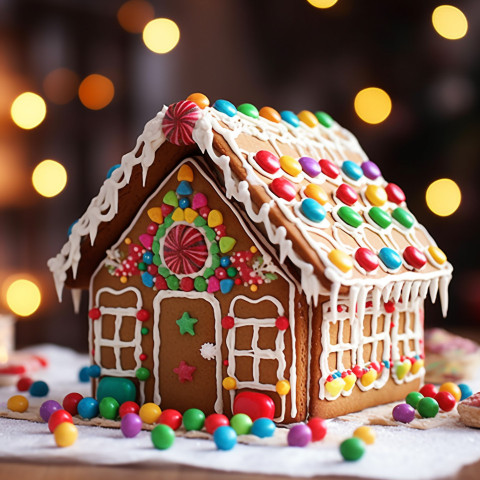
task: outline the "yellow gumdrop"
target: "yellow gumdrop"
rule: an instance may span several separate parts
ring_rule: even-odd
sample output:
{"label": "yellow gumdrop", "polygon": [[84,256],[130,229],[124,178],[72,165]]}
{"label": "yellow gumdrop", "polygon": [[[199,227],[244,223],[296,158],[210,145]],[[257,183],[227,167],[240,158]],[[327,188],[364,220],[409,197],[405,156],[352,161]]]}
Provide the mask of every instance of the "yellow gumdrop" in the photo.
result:
{"label": "yellow gumdrop", "polygon": [[154,222],[158,224],[162,224],[163,222],[163,215],[162,211],[160,207],[151,207],[147,212],[148,215],[150,219]]}
{"label": "yellow gumdrop", "polygon": [[184,221],[185,217],[183,209],[179,208],[175,208],[177,209],[173,212],[171,219],[175,221]]}
{"label": "yellow gumdrop", "polygon": [[214,228],[218,226],[223,224],[223,216],[221,212],[217,210],[211,210],[208,215],[207,223],[210,228]]}
{"label": "yellow gumdrop", "polygon": [[237,384],[235,379],[232,377],[225,377],[222,382],[222,386],[227,390],[231,390],[236,389]]}
{"label": "yellow gumdrop", "polygon": [[120,278],[120,282],[124,284],[127,283],[128,280],[126,276],[121,276]]}
{"label": "yellow gumdrop", "polygon": [[279,158],[281,168],[288,174],[294,177],[298,175],[298,174],[302,172],[302,168],[300,163],[292,157],[287,155],[284,155]]}
{"label": "yellow gumdrop", "polygon": [[304,192],[306,196],[315,200],[321,204],[321,205],[325,205],[328,201],[328,196],[324,189],[320,186],[316,184],[310,183],[305,188]]}
{"label": "yellow gumdrop", "polygon": [[411,370],[412,374],[417,374],[424,365],[424,360],[420,359],[418,361],[417,359],[413,365],[412,364]]}
{"label": "yellow gumdrop", "polygon": [[177,174],[177,179],[179,182],[183,181],[192,182],[194,177],[192,168],[189,165],[185,164],[180,167],[180,168]]}
{"label": "yellow gumdrop", "polygon": [[161,410],[159,406],[152,402],[148,402],[141,406],[138,414],[144,423],[153,424],[157,421],[161,414]]}
{"label": "yellow gumdrop", "polygon": [[431,256],[436,263],[441,265],[445,263],[447,260],[447,258],[445,254],[439,247],[435,246],[429,246],[428,251]]}
{"label": "yellow gumdrop", "polygon": [[307,110],[303,110],[297,115],[300,120],[310,127],[314,127],[319,124],[319,122],[315,115],[311,112]]}
{"label": "yellow gumdrop", "polygon": [[[210,104],[208,97],[201,93],[193,93],[188,96],[186,100],[191,101],[196,104],[199,108],[203,109],[209,106]],[[185,180],[190,181],[192,180],[189,180],[185,179]]]}
{"label": "yellow gumdrop", "polygon": [[439,392],[445,391],[451,393],[454,397],[458,403],[461,399],[462,394],[460,389],[455,383],[451,382],[446,382],[441,385],[439,389]]}
{"label": "yellow gumdrop", "polygon": [[291,388],[290,384],[288,380],[281,380],[276,383],[276,392],[280,395],[286,395],[290,392]]}
{"label": "yellow gumdrop", "polygon": [[250,250],[251,253],[257,253],[258,250],[256,246],[251,246],[249,250]]}
{"label": "yellow gumdrop", "polygon": [[345,382],[343,379],[339,377],[325,384],[325,387],[327,391],[332,397],[336,397],[341,391],[345,386]]}
{"label": "yellow gumdrop", "polygon": [[373,383],[377,378],[377,371],[372,368],[361,377],[361,381],[362,385],[366,387]]}
{"label": "yellow gumdrop", "polygon": [[360,427],[359,427],[354,431],[353,436],[362,440],[367,444],[374,444],[375,440],[375,433],[371,427],[366,426],[362,426]]}
{"label": "yellow gumdrop", "polygon": [[381,186],[370,184],[366,189],[365,194],[366,198],[372,205],[377,206],[381,206],[385,204],[388,198],[385,189]]}
{"label": "yellow gumdrop", "polygon": [[14,412],[18,412],[22,413],[26,411],[28,408],[29,404],[28,400],[25,396],[21,395],[14,395],[8,399],[7,406],[8,409]]}
{"label": "yellow gumdrop", "polygon": [[56,443],[58,447],[66,447],[70,446],[74,444],[78,437],[78,432],[77,427],[73,424],[69,422],[63,422],[56,427],[54,431],[54,438]]}
{"label": "yellow gumdrop", "polygon": [[258,290],[258,286],[256,284],[252,284],[250,287],[250,289],[252,292],[256,292]]}
{"label": "yellow gumdrop", "polygon": [[343,251],[338,249],[332,249],[328,255],[328,259],[339,269],[343,272],[346,273],[353,268],[353,261],[350,255]]}
{"label": "yellow gumdrop", "polygon": [[184,211],[184,217],[186,222],[192,223],[198,215],[198,213],[194,210],[190,208],[186,208]]}
{"label": "yellow gumdrop", "polygon": [[346,391],[350,391],[353,387],[357,379],[356,375],[354,374],[349,374],[351,375],[346,375],[343,379],[345,382],[344,390]]}

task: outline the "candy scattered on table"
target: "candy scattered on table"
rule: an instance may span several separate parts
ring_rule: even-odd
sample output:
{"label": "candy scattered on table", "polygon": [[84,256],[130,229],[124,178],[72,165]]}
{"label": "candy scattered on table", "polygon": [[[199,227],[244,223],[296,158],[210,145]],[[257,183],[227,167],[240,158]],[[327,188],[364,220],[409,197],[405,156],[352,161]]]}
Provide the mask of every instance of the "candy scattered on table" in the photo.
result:
{"label": "candy scattered on table", "polygon": [[230,425],[235,431],[237,435],[242,435],[249,434],[251,430],[253,423],[251,419],[248,415],[242,413],[238,413],[233,416],[230,420]]}
{"label": "candy scattered on table", "polygon": [[225,415],[221,414],[216,414],[216,413],[210,415],[206,417],[204,426],[208,433],[213,434],[218,427],[223,426],[229,426],[230,423],[228,418]]}
{"label": "candy scattered on table", "polygon": [[78,414],[83,418],[87,420],[98,416],[99,412],[99,405],[97,400],[91,397],[86,397],[79,401],[77,406]]}
{"label": "candy scattered on table", "polygon": [[73,392],[66,395],[62,403],[63,408],[67,411],[73,416],[78,414],[78,404],[84,397],[80,394],[76,392]]}
{"label": "candy scattered on table", "polygon": [[87,366],[81,368],[78,374],[79,381],[83,383],[86,383],[90,381],[89,371],[89,367]]}
{"label": "candy scattered on table", "polygon": [[276,428],[275,424],[272,419],[266,418],[259,418],[254,421],[251,427],[251,431],[250,433],[260,438],[272,437],[274,435]]}
{"label": "candy scattered on table", "polygon": [[111,397],[104,397],[99,404],[99,412],[101,416],[107,419],[115,420],[117,417],[119,408],[119,404],[115,398]]}
{"label": "candy scattered on table", "polygon": [[53,412],[50,416],[48,420],[48,427],[51,433],[54,433],[55,429],[62,423],[67,422],[73,424],[73,419],[71,415],[66,410],[60,409]]}
{"label": "candy scattered on table", "polygon": [[462,401],[471,396],[473,393],[472,389],[466,384],[461,383],[463,384],[458,384],[458,386],[461,392],[461,401]]}
{"label": "candy scattered on table", "polygon": [[151,424],[156,423],[162,412],[159,406],[151,402],[147,402],[140,407],[139,413],[138,413],[144,423]]}
{"label": "candy scattered on table", "polygon": [[139,434],[142,429],[143,424],[142,420],[138,414],[134,413],[126,413],[121,420],[121,430],[123,435],[127,438],[132,438]]}
{"label": "candy scattered on table", "polygon": [[392,413],[393,418],[397,421],[403,423],[409,423],[414,420],[415,416],[415,409],[410,405],[406,403],[402,403],[394,407]]}
{"label": "candy scattered on table", "polygon": [[158,419],[157,423],[163,424],[167,425],[174,430],[177,430],[182,424],[182,414],[178,411],[174,409],[167,409],[163,411]]}
{"label": "candy scattered on table", "polygon": [[131,413],[133,413],[138,414],[140,407],[136,402],[132,401],[127,401],[123,403],[122,403],[119,408],[119,414],[120,418],[123,418],[126,414]]}
{"label": "candy scattered on table", "polygon": [[309,444],[312,440],[312,432],[310,428],[306,425],[302,423],[303,424],[297,424],[290,428],[287,437],[287,442],[289,446],[304,447]]}
{"label": "candy scattered on table", "polygon": [[42,381],[36,381],[31,384],[31,385],[29,389],[29,392],[31,396],[38,397],[43,397],[48,395],[49,389],[49,388],[46,382]]}
{"label": "candy scattered on table", "polygon": [[78,437],[78,431],[77,427],[73,424],[69,422],[63,422],[56,427],[53,433],[54,435],[55,442],[58,447],[67,447],[73,445],[76,441]]}
{"label": "candy scattered on table", "polygon": [[445,391],[451,393],[454,397],[457,402],[461,400],[462,393],[460,388],[455,383],[451,382],[446,382],[441,385],[439,389],[439,392],[443,392]]}
{"label": "candy scattered on table", "polygon": [[406,403],[413,407],[415,409],[416,409],[420,400],[424,398],[424,394],[423,396],[422,393],[414,391],[409,393],[406,398]]}
{"label": "candy scattered on table", "polygon": [[175,434],[173,430],[167,425],[159,424],[152,430],[151,435],[151,439],[153,444],[155,448],[162,450],[168,449],[174,444],[175,438]]}
{"label": "candy scattered on table", "polygon": [[217,447],[217,449],[227,451],[233,449],[237,442],[237,435],[235,431],[232,427],[228,426],[219,426],[215,431],[213,435],[214,442]]}
{"label": "candy scattered on table", "polygon": [[200,409],[192,408],[185,411],[183,415],[183,425],[187,431],[198,431],[202,429],[205,423],[205,415]]}
{"label": "candy scattered on table", "polygon": [[54,400],[48,400],[44,402],[43,402],[41,406],[40,405],[39,413],[44,422],[48,422],[50,418],[50,417],[54,412],[58,410],[62,410],[62,405],[58,402]]}
{"label": "candy scattered on table", "polygon": [[417,406],[417,410],[423,418],[432,418],[436,416],[439,410],[439,404],[434,398],[430,397],[425,397],[419,401]]}
{"label": "candy scattered on table", "polygon": [[437,402],[441,410],[445,411],[446,412],[453,410],[456,404],[456,400],[454,396],[448,391],[443,390],[445,391],[439,391],[435,397],[434,398]]}
{"label": "candy scattered on table", "polygon": [[23,376],[18,380],[16,385],[18,391],[23,392],[28,391],[33,382],[33,380],[29,377]]}
{"label": "candy scattered on table", "polygon": [[360,459],[364,455],[365,451],[365,444],[363,440],[357,437],[353,437],[343,441],[340,445],[340,452],[343,458],[348,461],[356,461]]}
{"label": "candy scattered on table", "polygon": [[14,395],[8,399],[7,406],[8,409],[14,412],[18,412],[21,413],[25,412],[28,408],[29,404],[28,400],[25,396],[21,395]]}
{"label": "candy scattered on table", "polygon": [[376,438],[374,430],[370,427],[366,426],[361,426],[356,429],[353,434],[353,437],[358,438],[364,441],[365,444],[370,445],[375,443],[375,438]]}
{"label": "candy scattered on table", "polygon": [[429,383],[430,384],[426,384],[420,389],[420,393],[425,397],[435,397],[435,396],[438,392],[437,388],[433,384]]}

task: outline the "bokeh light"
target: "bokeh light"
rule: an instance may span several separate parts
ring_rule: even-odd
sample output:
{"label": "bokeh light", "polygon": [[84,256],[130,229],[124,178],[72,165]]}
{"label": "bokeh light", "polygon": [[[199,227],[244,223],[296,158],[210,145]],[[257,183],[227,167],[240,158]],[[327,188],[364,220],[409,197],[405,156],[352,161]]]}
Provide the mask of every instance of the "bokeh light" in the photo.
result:
{"label": "bokeh light", "polygon": [[456,7],[449,5],[443,5],[436,7],[432,14],[432,23],[437,33],[441,36],[447,39],[452,40],[463,38],[466,34],[468,30],[468,21],[464,13]]}
{"label": "bokeh light", "polygon": [[435,214],[439,216],[448,216],[454,213],[458,208],[461,202],[461,191],[458,185],[453,180],[446,178],[442,178],[431,183],[427,189],[426,194],[426,202],[429,209]]}
{"label": "bokeh light", "polygon": [[143,40],[148,49],[156,53],[163,54],[169,52],[178,44],[180,37],[180,30],[175,22],[166,18],[158,18],[149,22],[145,27],[143,31]]}
{"label": "bokeh light", "polygon": [[354,102],[354,108],[357,115],[365,122],[371,124],[378,124],[384,121],[390,115],[392,108],[392,103],[388,94],[382,89],[375,87],[370,87],[364,89],[357,93]]}
{"label": "bokeh light", "polygon": [[32,176],[32,183],[36,191],[41,195],[48,198],[56,196],[65,188],[67,181],[67,173],[64,167],[59,162],[49,159],[47,159],[39,163],[34,170]]}
{"label": "bokeh light", "polygon": [[311,5],[317,8],[324,9],[329,8],[336,4],[338,0],[307,0]]}
{"label": "bokeh light", "polygon": [[9,308],[17,315],[24,317],[32,315],[38,308],[41,302],[41,292],[35,281],[24,278],[18,278],[7,284],[6,291],[6,302]]}
{"label": "bokeh light", "polygon": [[46,114],[46,104],[42,97],[32,92],[25,92],[16,97],[12,104],[10,112],[13,120],[16,125],[24,129],[33,129],[44,121]]}
{"label": "bokeh light", "polygon": [[64,105],[73,100],[76,96],[79,83],[79,78],[77,74],[71,70],[66,68],[59,68],[50,72],[45,78],[43,82],[43,88],[47,99],[58,105]]}
{"label": "bokeh light", "polygon": [[147,0],[129,0],[120,7],[117,13],[117,18],[119,23],[123,29],[130,33],[141,33],[148,22],[153,19],[155,15],[153,6]]}
{"label": "bokeh light", "polygon": [[111,80],[103,75],[95,74],[91,74],[84,79],[79,86],[78,93],[80,100],[84,106],[92,110],[99,110],[107,106],[113,99],[115,91],[114,86]]}

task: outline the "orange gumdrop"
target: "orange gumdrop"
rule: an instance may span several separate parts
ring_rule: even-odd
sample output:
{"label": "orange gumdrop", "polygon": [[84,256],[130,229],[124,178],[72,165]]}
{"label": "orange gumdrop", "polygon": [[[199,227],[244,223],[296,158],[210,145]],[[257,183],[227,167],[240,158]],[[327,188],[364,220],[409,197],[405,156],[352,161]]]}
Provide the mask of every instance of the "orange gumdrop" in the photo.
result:
{"label": "orange gumdrop", "polygon": [[187,98],[188,101],[191,101],[195,103],[199,108],[204,109],[204,108],[209,106],[210,104],[208,97],[201,93],[191,93]]}
{"label": "orange gumdrop", "polygon": [[265,106],[260,109],[259,114],[260,116],[269,120],[275,123],[280,123],[281,119],[279,112],[271,107],[269,107]]}

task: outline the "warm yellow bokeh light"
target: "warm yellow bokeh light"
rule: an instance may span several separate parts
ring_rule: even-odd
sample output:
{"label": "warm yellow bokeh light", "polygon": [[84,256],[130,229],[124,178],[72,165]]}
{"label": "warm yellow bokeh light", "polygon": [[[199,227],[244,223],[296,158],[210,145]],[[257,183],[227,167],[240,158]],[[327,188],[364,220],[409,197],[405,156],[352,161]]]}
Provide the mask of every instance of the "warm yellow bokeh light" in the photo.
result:
{"label": "warm yellow bokeh light", "polygon": [[32,92],[24,92],[17,97],[13,102],[10,110],[12,118],[16,125],[24,129],[33,129],[44,121],[46,114],[46,104],[42,97]]}
{"label": "warm yellow bokeh light", "polygon": [[67,173],[64,167],[59,162],[49,159],[47,159],[39,163],[34,170],[32,177],[32,182],[35,189],[42,196],[50,198],[56,196],[65,188],[67,181]]}
{"label": "warm yellow bokeh light", "polygon": [[119,9],[117,13],[117,18],[119,23],[123,29],[130,33],[141,33],[148,22],[154,18],[154,8],[147,0],[127,0]]}
{"label": "warm yellow bokeh light", "polygon": [[99,110],[107,106],[113,99],[115,91],[114,86],[111,80],[103,75],[95,74],[91,74],[82,81],[79,87],[78,93],[81,103],[86,107],[92,110]]}
{"label": "warm yellow bokeh light", "polygon": [[143,40],[148,49],[156,53],[163,54],[172,50],[177,44],[180,38],[180,31],[176,23],[169,19],[165,18],[158,18],[149,22],[145,27],[143,31]]}
{"label": "warm yellow bokeh light", "polygon": [[468,22],[464,13],[456,7],[449,5],[442,5],[434,9],[432,16],[432,23],[437,33],[441,36],[447,39],[452,40],[463,38],[466,34],[468,30]]}
{"label": "warm yellow bokeh light", "polygon": [[324,9],[329,8],[336,4],[338,0],[307,0],[313,7]]}
{"label": "warm yellow bokeh light", "polygon": [[454,213],[458,208],[461,202],[461,191],[458,185],[453,180],[446,178],[442,178],[431,183],[427,189],[426,194],[426,202],[429,209],[435,214],[439,216],[448,216]]}
{"label": "warm yellow bokeh light", "polygon": [[79,78],[77,74],[71,70],[66,68],[57,68],[49,73],[45,78],[43,82],[43,87],[46,97],[55,104],[62,105],[66,104],[74,99],[77,93],[79,82]]}
{"label": "warm yellow bokeh light", "polygon": [[355,111],[360,118],[367,123],[372,124],[378,124],[382,122],[390,115],[392,108],[392,103],[388,94],[382,89],[375,87],[370,87],[364,89],[357,93],[354,102]]}
{"label": "warm yellow bokeh light", "polygon": [[14,280],[7,288],[6,293],[6,302],[9,308],[17,315],[25,317],[32,315],[38,308],[41,302],[41,293],[39,287],[33,281],[23,278]]}

